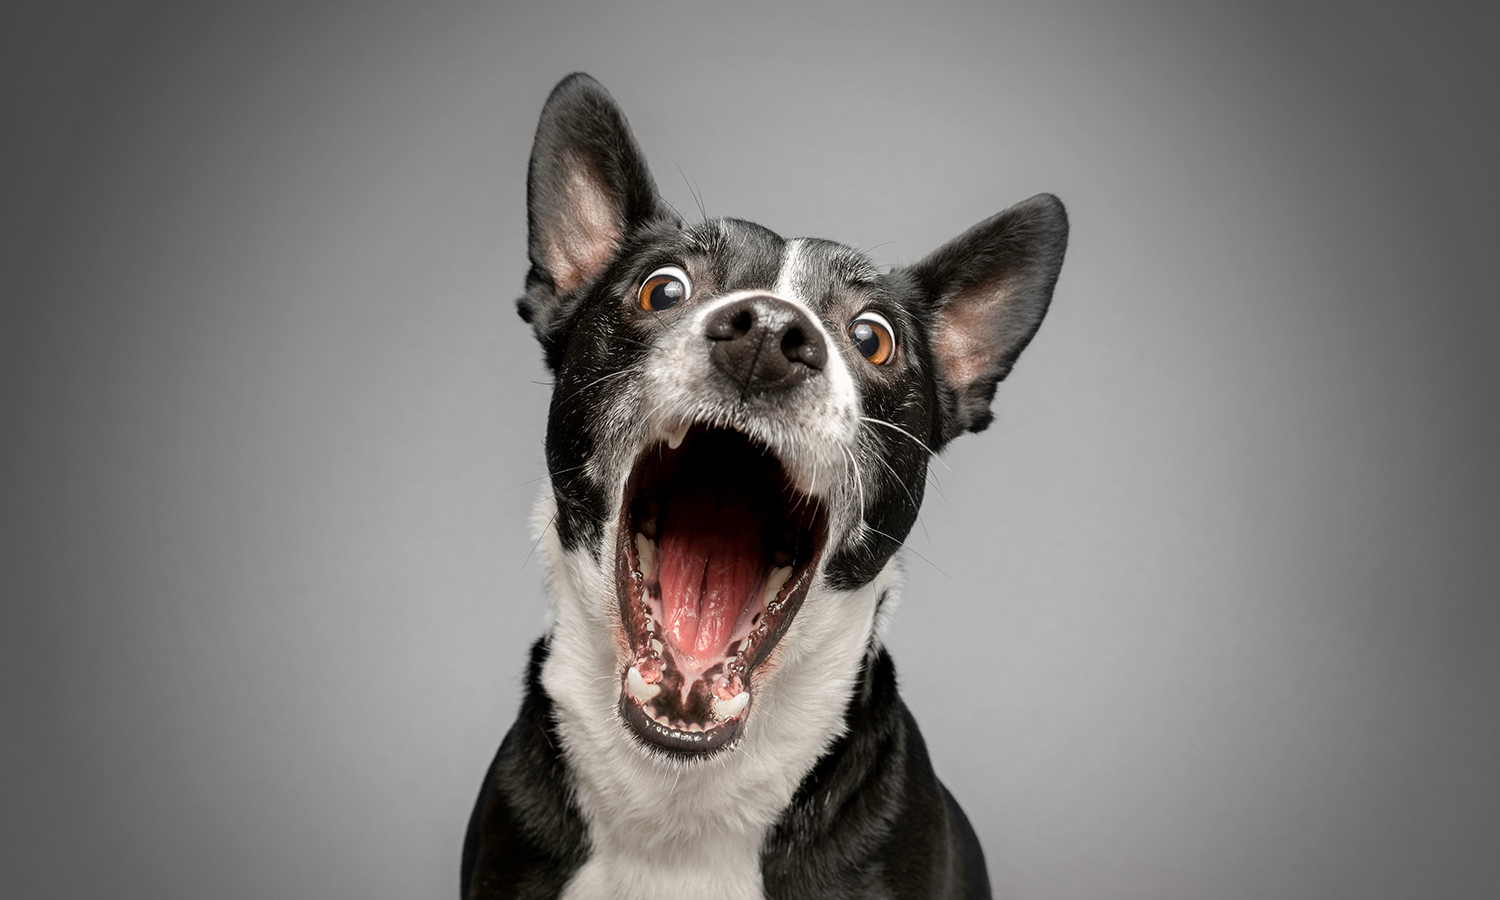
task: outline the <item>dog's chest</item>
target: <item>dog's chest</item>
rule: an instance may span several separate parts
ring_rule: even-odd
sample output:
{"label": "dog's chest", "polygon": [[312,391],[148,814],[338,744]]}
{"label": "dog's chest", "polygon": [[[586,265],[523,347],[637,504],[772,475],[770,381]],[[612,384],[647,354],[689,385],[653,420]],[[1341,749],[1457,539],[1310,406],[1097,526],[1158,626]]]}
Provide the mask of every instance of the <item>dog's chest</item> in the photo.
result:
{"label": "dog's chest", "polygon": [[644,900],[690,897],[706,900],[761,900],[763,896],[759,849],[788,799],[798,774],[793,771],[756,771],[762,767],[744,765],[743,757],[714,768],[682,771],[636,759],[616,757],[608,767],[581,760],[575,770],[576,795],[589,823],[590,851],[588,860],[571,881],[563,895],[568,900]]}
{"label": "dog's chest", "polygon": [[759,862],[759,841],[737,836],[732,839],[690,840],[674,851],[675,864],[664,864],[657,854],[642,854],[639,848],[615,844],[595,848],[590,858],[569,883],[562,896],[566,900],[672,900],[689,897],[699,900],[764,900]]}

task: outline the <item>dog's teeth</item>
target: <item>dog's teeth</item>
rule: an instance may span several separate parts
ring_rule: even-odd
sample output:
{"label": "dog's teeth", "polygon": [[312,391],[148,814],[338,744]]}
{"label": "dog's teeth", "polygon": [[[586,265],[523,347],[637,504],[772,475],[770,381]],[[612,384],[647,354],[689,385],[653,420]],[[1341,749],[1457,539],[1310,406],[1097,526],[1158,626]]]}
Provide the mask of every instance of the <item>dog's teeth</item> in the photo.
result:
{"label": "dog's teeth", "polygon": [[637,667],[631,666],[627,674],[627,683],[630,694],[636,699],[644,704],[650,702],[661,690],[660,686],[649,684],[645,681]]}
{"label": "dog's teeth", "polygon": [[770,607],[792,573],[790,566],[772,568],[763,597],[763,604],[768,608]]}
{"label": "dog's teeth", "polygon": [[664,653],[664,645],[660,640],[653,637],[650,641],[650,645],[653,651],[659,656]]}
{"label": "dog's teeth", "polygon": [[682,443],[689,428],[689,426],[684,425],[678,430],[669,434],[667,438],[667,442],[670,449],[675,450],[679,448]]}
{"label": "dog's teeth", "polygon": [[661,680],[662,672],[662,664],[660,660],[654,657],[643,654],[637,657],[635,668],[639,670],[642,680],[649,685],[654,685]]}
{"label": "dog's teeth", "polygon": [[655,542],[641,533],[635,533],[635,544],[638,556],[639,570],[643,576],[649,576],[654,570],[654,559],[657,548]]}
{"label": "dog's teeth", "polygon": [[724,702],[729,702],[744,690],[742,679],[736,674],[729,671],[716,677],[712,686],[712,691],[717,699]]}
{"label": "dog's teeth", "polygon": [[747,691],[743,691],[729,700],[720,700],[716,698],[712,702],[712,708],[715,716],[722,721],[738,715],[745,710],[751,697]]}

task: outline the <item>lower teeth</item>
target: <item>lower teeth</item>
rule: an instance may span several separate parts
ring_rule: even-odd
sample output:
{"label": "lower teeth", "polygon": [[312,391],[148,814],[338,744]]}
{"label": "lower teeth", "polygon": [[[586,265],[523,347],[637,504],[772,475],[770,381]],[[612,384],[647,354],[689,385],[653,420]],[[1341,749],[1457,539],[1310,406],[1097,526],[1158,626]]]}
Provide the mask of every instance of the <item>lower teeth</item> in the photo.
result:
{"label": "lower teeth", "polygon": [[743,691],[728,700],[715,699],[712,703],[712,707],[715,717],[722,721],[735,717],[744,711],[750,700],[749,693]]}

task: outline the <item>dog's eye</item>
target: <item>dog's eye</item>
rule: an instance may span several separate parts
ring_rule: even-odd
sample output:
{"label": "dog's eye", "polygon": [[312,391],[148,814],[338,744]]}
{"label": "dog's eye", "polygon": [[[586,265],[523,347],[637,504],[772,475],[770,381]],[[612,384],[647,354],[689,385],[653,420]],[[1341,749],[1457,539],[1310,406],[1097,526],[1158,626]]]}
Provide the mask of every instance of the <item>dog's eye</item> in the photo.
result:
{"label": "dog's eye", "polygon": [[683,270],[675,266],[665,266],[654,271],[643,283],[638,294],[638,301],[641,308],[648,311],[661,311],[672,307],[680,302],[689,298],[691,294],[691,281]]}
{"label": "dog's eye", "polygon": [[887,363],[893,356],[895,345],[894,330],[888,320],[879,314],[872,311],[866,311],[855,318],[851,324],[848,332],[856,348],[869,361],[878,365]]}

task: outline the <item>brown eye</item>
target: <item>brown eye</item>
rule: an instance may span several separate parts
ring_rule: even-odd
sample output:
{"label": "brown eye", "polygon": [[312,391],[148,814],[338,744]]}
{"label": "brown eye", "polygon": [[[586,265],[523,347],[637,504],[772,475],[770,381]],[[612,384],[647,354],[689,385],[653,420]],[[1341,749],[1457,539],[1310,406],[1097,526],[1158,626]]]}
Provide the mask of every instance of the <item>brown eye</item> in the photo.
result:
{"label": "brown eye", "polygon": [[895,347],[894,330],[888,320],[879,314],[871,311],[866,311],[855,318],[849,329],[849,334],[857,350],[869,361],[878,365],[885,364],[892,358]]}
{"label": "brown eye", "polygon": [[665,266],[653,272],[643,283],[638,294],[638,301],[641,308],[648,311],[661,311],[672,307],[691,296],[691,283],[686,273],[676,266]]}

